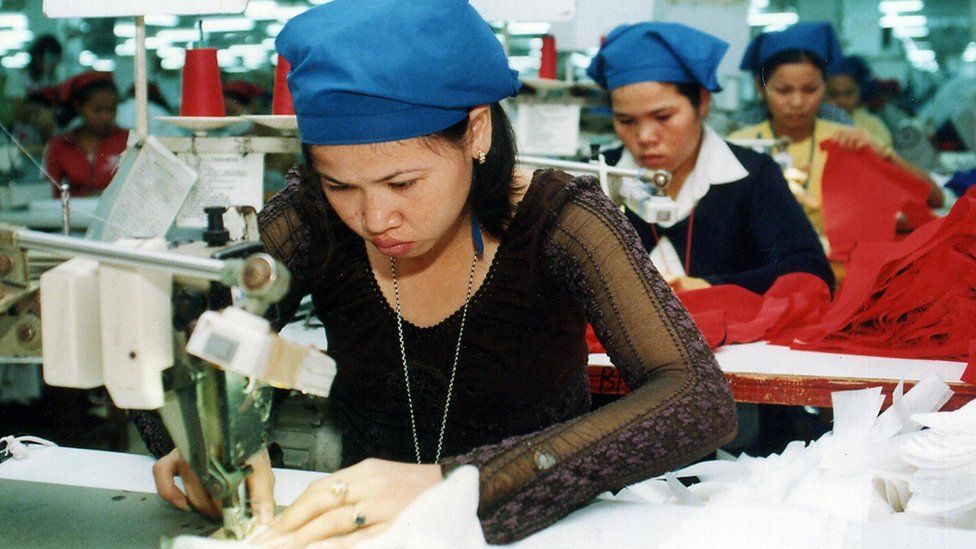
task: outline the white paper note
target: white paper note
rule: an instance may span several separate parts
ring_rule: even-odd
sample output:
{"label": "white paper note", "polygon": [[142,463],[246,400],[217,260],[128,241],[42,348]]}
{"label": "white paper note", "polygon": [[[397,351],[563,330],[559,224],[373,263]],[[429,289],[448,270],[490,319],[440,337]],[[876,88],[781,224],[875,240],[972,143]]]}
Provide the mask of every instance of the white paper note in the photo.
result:
{"label": "white paper note", "polygon": [[251,206],[260,211],[263,205],[263,180],[264,154],[252,153],[248,155],[216,153],[198,155],[182,154],[178,155],[198,171],[199,177],[182,206],[176,219],[176,226],[183,228],[205,228],[207,224],[204,208],[210,206]]}
{"label": "white paper note", "polygon": [[576,156],[579,145],[579,129],[581,108],[580,104],[534,103],[519,103],[516,124],[516,133],[520,151],[526,154],[532,154],[562,156]]}
{"label": "white paper note", "polygon": [[127,150],[119,168],[109,187],[101,197],[88,232],[88,238],[110,242],[122,238],[147,238],[164,236],[188,194],[197,176],[196,172],[162,145],[154,136],[148,136],[140,148]]}

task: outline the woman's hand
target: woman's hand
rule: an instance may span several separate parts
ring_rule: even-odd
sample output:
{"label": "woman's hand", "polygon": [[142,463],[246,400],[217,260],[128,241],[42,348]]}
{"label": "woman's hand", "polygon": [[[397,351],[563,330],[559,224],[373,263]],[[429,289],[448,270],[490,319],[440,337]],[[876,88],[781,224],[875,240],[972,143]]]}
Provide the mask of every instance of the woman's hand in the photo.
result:
{"label": "woman's hand", "polygon": [[[205,516],[216,517],[220,515],[221,503],[211,497],[188,462],[182,459],[179,450],[175,449],[156,462],[153,467],[153,475],[157,491],[162,498],[176,507],[188,511],[193,508]],[[253,515],[260,524],[267,524],[273,519],[275,507],[273,492],[274,478],[267,450],[262,450],[250,458],[246,463],[253,468],[246,481]],[[175,476],[181,477],[186,492],[185,494],[175,485]]]}
{"label": "woman's hand", "polygon": [[403,463],[374,459],[368,459],[314,482],[273,523],[269,530],[253,540],[254,544],[266,544],[276,547],[303,547],[318,540],[329,540],[329,546],[346,547],[375,536],[388,529],[396,517],[419,495],[443,480],[440,465],[424,465]]}
{"label": "woman's hand", "polygon": [[677,276],[667,280],[668,284],[676,291],[684,291],[702,289],[710,287],[712,286],[709,282],[702,278],[683,276]]}
{"label": "woman's hand", "polygon": [[866,147],[871,148],[875,153],[884,158],[889,158],[892,154],[891,149],[883,145],[873,138],[867,131],[860,128],[846,127],[838,130],[832,135],[831,139],[843,148],[856,151]]}

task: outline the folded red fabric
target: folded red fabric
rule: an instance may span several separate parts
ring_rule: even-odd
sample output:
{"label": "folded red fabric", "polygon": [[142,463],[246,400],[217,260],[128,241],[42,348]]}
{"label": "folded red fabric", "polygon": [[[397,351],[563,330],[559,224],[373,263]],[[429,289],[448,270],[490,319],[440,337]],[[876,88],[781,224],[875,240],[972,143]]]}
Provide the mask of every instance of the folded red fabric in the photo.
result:
{"label": "folded red fabric", "polygon": [[829,153],[822,177],[822,204],[825,233],[830,243],[830,257],[831,261],[846,262],[856,243],[866,241],[892,241],[896,239],[896,221],[899,213],[905,214],[911,227],[917,227],[934,218],[926,203],[930,188],[928,182],[877,155],[874,151],[867,147],[854,151],[842,148],[831,140],[826,140],[819,146]]}
{"label": "folded red fabric", "polygon": [[[969,361],[963,376],[964,383],[976,384],[976,190],[975,186],[955,204],[949,215],[926,224],[899,241],[861,241],[852,250],[845,283],[832,303],[825,283],[818,277],[805,273],[794,273],[782,276],[761,296],[735,285],[721,285],[699,290],[678,292],[678,296],[689,311],[711,347],[763,340],[800,349],[894,357]],[[591,329],[587,333],[590,352],[605,352]]]}

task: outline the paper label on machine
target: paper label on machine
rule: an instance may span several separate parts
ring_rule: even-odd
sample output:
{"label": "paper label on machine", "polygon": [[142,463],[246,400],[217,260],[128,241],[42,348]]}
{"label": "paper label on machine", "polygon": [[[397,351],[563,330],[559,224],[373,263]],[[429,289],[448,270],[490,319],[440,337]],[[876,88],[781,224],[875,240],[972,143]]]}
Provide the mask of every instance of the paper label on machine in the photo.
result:
{"label": "paper label on machine", "polygon": [[121,164],[110,185],[101,196],[86,236],[91,239],[110,242],[122,238],[147,238],[163,236],[166,232],[194,184],[197,174],[192,168],[160,144],[154,137],[148,136],[139,149],[128,149],[123,158]]}
{"label": "paper label on machine", "polygon": [[197,182],[190,191],[176,219],[176,226],[183,228],[204,228],[208,225],[204,208],[212,206],[251,206],[260,211],[263,205],[263,182],[264,158],[262,154],[251,153],[246,155],[232,154],[179,154],[181,158],[200,173]]}
{"label": "paper label on machine", "polygon": [[562,156],[576,156],[579,146],[579,129],[581,109],[581,104],[561,104],[521,102],[518,106],[516,122],[516,132],[519,148],[523,153]]}

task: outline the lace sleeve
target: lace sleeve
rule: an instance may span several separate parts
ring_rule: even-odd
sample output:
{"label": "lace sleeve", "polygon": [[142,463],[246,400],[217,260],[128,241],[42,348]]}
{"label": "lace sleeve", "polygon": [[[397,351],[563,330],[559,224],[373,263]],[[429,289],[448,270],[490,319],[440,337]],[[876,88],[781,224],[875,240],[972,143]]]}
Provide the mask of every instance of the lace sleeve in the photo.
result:
{"label": "lace sleeve", "polygon": [[445,471],[467,462],[479,466],[481,481],[479,513],[487,540],[493,543],[512,542],[549,525],[606,490],[614,490],[667,471],[704,456],[733,438],[737,424],[732,394],[711,353],[686,310],[651,265],[632,227],[601,191],[592,178],[578,178],[566,188],[567,200],[554,221],[545,248],[551,272],[580,298],[589,319],[617,368],[633,392],[627,397],[572,420],[529,435],[512,438],[445,461]]}
{"label": "lace sleeve", "polygon": [[307,224],[303,222],[301,205],[302,193],[299,181],[300,175],[296,172],[289,172],[287,186],[270,199],[259,215],[260,237],[268,253],[287,267],[291,275],[291,284],[288,292],[284,298],[269,308],[266,316],[272,323],[274,329],[279,330],[290,321],[304,296],[308,294],[307,282],[308,260],[310,256],[310,231]]}

